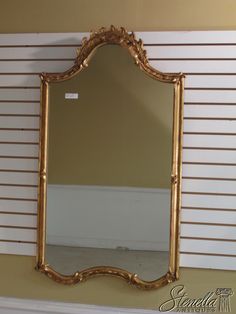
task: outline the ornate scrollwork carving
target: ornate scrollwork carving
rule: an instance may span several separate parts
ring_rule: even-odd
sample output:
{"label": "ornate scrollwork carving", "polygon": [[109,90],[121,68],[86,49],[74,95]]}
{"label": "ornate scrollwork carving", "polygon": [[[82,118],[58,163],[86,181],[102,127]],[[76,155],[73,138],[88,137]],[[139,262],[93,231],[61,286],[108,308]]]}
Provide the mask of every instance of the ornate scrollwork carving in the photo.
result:
{"label": "ornate scrollwork carving", "polygon": [[156,70],[150,66],[148,60],[146,51],[143,46],[143,43],[141,39],[137,40],[133,32],[127,32],[124,27],[117,28],[112,25],[111,27],[107,29],[103,27],[96,32],[92,32],[89,38],[83,38],[82,41],[81,47],[77,49],[77,56],[72,67],[66,71],[62,73],[41,73],[40,77],[42,81],[48,82],[53,81],[62,81],[72,77],[85,68],[89,65],[89,61],[95,51],[101,46],[108,44],[114,44],[122,46],[124,48],[126,48],[134,59],[136,65],[142,70],[146,72],[150,75],[161,81],[168,82],[176,82],[180,80],[183,75],[181,74],[165,74]]}

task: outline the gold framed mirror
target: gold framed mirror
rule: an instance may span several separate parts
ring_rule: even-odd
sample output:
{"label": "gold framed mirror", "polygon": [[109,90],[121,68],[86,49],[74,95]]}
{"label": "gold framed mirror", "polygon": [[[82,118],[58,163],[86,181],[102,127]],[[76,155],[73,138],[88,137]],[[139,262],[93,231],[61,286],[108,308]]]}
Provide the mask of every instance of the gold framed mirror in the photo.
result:
{"label": "gold framed mirror", "polygon": [[89,39],[84,39],[73,66],[63,73],[41,73],[41,115],[39,173],[38,228],[38,240],[37,269],[55,281],[65,284],[75,284],[97,275],[110,275],[122,278],[131,284],[144,289],[156,289],[179,278],[178,250],[179,244],[179,217],[181,198],[181,163],[183,98],[184,78],[183,74],[168,74],[159,72],[150,65],[141,40],[136,40],[134,34],[112,26],[108,29],[102,28],[97,32],[92,33]]}

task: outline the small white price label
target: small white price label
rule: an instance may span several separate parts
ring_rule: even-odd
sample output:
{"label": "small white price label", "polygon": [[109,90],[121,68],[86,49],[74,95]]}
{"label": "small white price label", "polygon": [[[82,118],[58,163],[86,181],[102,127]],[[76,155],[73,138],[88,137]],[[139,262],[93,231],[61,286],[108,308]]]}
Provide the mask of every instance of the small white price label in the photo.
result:
{"label": "small white price label", "polygon": [[65,93],[65,99],[78,99],[79,98],[79,94],[77,93]]}

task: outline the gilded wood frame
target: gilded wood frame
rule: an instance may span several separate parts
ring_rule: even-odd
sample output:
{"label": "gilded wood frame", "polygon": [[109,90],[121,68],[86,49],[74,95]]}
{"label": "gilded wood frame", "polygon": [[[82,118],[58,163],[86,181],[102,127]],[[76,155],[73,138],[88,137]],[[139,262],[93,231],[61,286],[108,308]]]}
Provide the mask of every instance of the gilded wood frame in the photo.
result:
{"label": "gilded wood frame", "polygon": [[[49,277],[58,282],[65,284],[75,284],[97,275],[110,275],[119,277],[124,279],[129,283],[137,287],[145,289],[155,289],[163,286],[178,279],[179,275],[179,217],[181,202],[181,170],[182,158],[181,154],[182,148],[182,126],[183,104],[184,74],[168,74],[160,72],[150,66],[141,40],[136,40],[134,33],[129,33],[123,28],[116,28],[112,26],[108,29],[102,28],[97,32],[92,32],[89,39],[83,38],[81,49],[78,49],[78,53],[73,66],[63,73],[41,73],[41,114],[40,137],[39,180],[38,215],[38,230],[37,269]],[[55,271],[51,266],[46,263],[45,258],[46,220],[46,200],[47,178],[47,154],[48,132],[48,87],[50,82],[62,81],[70,78],[77,74],[87,67],[92,56],[99,47],[107,44],[116,44],[126,49],[134,59],[135,63],[140,69],[150,76],[159,81],[170,83],[174,84],[173,119],[172,154],[171,194],[170,248],[169,249],[169,267],[168,271],[164,276],[152,281],[145,281],[140,279],[138,275],[119,268],[99,266],[101,267],[93,267],[77,272],[70,276],[63,275]]]}

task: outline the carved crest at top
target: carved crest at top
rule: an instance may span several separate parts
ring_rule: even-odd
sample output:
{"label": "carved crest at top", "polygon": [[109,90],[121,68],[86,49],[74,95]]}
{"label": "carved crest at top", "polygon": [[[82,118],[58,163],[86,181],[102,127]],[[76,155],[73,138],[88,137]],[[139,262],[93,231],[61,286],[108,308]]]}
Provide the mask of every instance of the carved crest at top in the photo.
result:
{"label": "carved crest at top", "polygon": [[42,73],[41,78],[42,82],[63,81],[68,79],[72,77],[78,73],[89,65],[89,61],[98,48],[104,45],[110,44],[114,44],[119,45],[127,50],[134,59],[135,64],[143,71],[150,76],[160,81],[167,82],[176,82],[180,80],[183,75],[181,74],[171,74],[163,73],[154,68],[150,65],[148,60],[146,51],[143,46],[143,43],[141,39],[137,40],[133,32],[127,32],[124,27],[117,28],[112,25],[110,28],[105,28],[103,27],[99,30],[95,32],[92,32],[89,38],[83,38],[82,42],[81,47],[77,49],[77,57],[75,58],[74,65],[70,68],[64,72],[60,73]]}
{"label": "carved crest at top", "polygon": [[87,59],[94,49],[105,44],[117,44],[123,47],[128,49],[131,54],[134,58],[137,65],[141,62],[144,64],[148,64],[148,60],[147,57],[146,52],[143,47],[143,43],[141,39],[137,40],[133,32],[129,33],[123,27],[117,28],[112,25],[109,29],[103,27],[98,31],[91,33],[89,39],[85,38],[82,40],[82,44],[81,48],[78,48],[77,52],[78,56],[76,60],[76,65],[86,64],[85,60]]}

